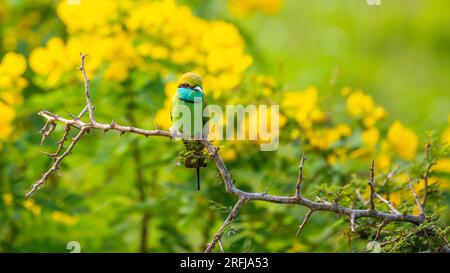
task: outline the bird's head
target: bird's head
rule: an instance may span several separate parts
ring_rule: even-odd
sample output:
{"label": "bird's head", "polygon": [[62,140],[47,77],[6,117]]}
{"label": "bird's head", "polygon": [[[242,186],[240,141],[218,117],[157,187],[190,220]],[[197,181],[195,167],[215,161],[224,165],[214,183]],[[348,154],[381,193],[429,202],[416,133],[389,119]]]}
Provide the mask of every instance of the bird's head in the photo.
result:
{"label": "bird's head", "polygon": [[193,90],[199,92],[203,93],[202,78],[197,74],[192,72],[188,72],[181,76],[181,77],[178,82],[178,88],[188,88]]}

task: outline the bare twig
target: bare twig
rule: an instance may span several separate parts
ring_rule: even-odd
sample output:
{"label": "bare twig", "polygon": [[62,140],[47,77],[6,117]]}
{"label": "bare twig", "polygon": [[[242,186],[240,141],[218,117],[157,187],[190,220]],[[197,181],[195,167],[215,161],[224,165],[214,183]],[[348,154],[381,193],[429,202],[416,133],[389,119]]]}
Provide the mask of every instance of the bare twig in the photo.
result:
{"label": "bare twig", "polygon": [[[81,61],[80,69],[83,75],[84,80],[85,84],[85,94],[87,105],[87,106],[89,113],[89,118],[91,122],[95,122],[94,113],[94,107],[91,101],[89,89],[89,81],[85,68],[85,58],[89,55],[80,53]],[[81,117],[83,113],[84,115],[83,110],[80,114]]]}
{"label": "bare twig", "polygon": [[218,238],[218,243],[221,253],[224,253],[224,251],[221,238],[219,240]]}
{"label": "bare twig", "polygon": [[355,232],[356,228],[356,222],[355,224],[356,218],[355,214],[351,214],[350,217],[350,230],[353,232]]}
{"label": "bare twig", "polygon": [[217,243],[221,238],[225,230],[232,222],[239,212],[241,208],[245,203],[247,201],[245,197],[240,197],[228,216],[222,225],[216,233],[212,240],[208,245],[205,251],[205,253],[209,253],[214,248]]}
{"label": "bare twig", "polygon": [[369,182],[370,190],[370,196],[369,203],[370,207],[369,209],[370,211],[374,211],[375,209],[375,200],[374,202],[375,194],[374,177],[374,161],[372,161],[372,164],[370,168]]}
{"label": "bare twig", "polygon": [[300,197],[301,193],[301,187],[304,177],[303,178],[303,173],[304,163],[307,158],[306,159],[305,155],[303,151],[301,158],[299,167],[299,171],[297,180],[295,196],[298,197]]}
{"label": "bare twig", "polygon": [[48,119],[42,128],[41,127],[40,133],[42,136],[41,141],[41,145],[42,145],[47,137],[54,131],[56,127],[56,122],[55,124],[54,120]]}
{"label": "bare twig", "polygon": [[66,141],[70,131],[70,126],[65,126],[64,131],[64,133],[60,140],[58,141],[58,145],[57,150],[53,153],[52,154],[46,153],[47,155],[51,157],[55,160],[60,153],[63,148],[64,144],[65,140]]}
{"label": "bare twig", "polygon": [[380,195],[376,193],[376,197],[380,199],[383,202],[389,207],[391,212],[395,214],[400,214],[400,213],[394,206],[391,202],[385,199]]}
{"label": "bare twig", "polygon": [[31,189],[26,195],[26,197],[28,197],[32,194],[39,188],[45,185],[45,183],[48,179],[51,174],[56,171],[59,167],[60,162],[68,155],[71,153],[76,144],[79,140],[84,134],[85,133],[85,129],[81,129],[79,133],[73,138],[71,143],[65,152],[59,156],[55,159],[53,164],[49,170],[42,175],[42,177],[33,184]]}
{"label": "bare twig", "polygon": [[301,225],[299,226],[297,231],[295,237],[299,237],[298,236],[308,221],[310,217],[314,210],[313,209],[309,209],[306,214],[304,219]]}
{"label": "bare twig", "polygon": [[83,115],[87,112],[89,108],[87,104],[76,118],[77,119],[82,119],[80,118],[84,116]]}
{"label": "bare twig", "polygon": [[377,231],[375,236],[374,241],[377,241],[381,233],[382,228],[386,225],[387,222],[383,221],[377,226]]}
{"label": "bare twig", "polygon": [[407,175],[407,180],[408,178],[410,188],[413,194],[416,204],[418,208],[419,212],[421,218],[425,218],[425,213],[422,204],[419,199],[417,194],[415,190],[414,191],[413,183],[409,175]]}

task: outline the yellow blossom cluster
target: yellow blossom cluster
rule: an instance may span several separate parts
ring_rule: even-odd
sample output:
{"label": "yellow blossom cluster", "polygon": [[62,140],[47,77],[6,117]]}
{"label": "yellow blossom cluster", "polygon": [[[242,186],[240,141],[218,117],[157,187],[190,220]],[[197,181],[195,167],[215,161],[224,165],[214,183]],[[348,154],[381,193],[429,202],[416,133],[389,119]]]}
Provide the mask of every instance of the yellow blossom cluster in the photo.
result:
{"label": "yellow blossom cluster", "polygon": [[78,220],[78,218],[67,214],[59,211],[55,211],[51,213],[51,218],[53,221],[62,223],[66,225],[71,225],[75,224]]}
{"label": "yellow blossom cluster", "polygon": [[122,5],[129,5],[129,1],[121,1],[99,0],[92,1],[84,0],[77,4],[71,4],[70,1],[61,1],[57,8],[57,13],[59,17],[65,24],[69,33],[74,33],[78,31],[93,31],[101,33],[109,33],[111,25],[116,24],[120,14],[120,9]]}
{"label": "yellow blossom cluster", "polygon": [[4,193],[2,197],[3,201],[3,203],[6,205],[4,206],[8,206],[12,205],[14,199],[12,194],[10,193]]}
{"label": "yellow blossom cluster", "polygon": [[[418,144],[419,140],[418,137],[414,131],[408,128],[399,121],[395,121],[391,125],[388,130],[386,139],[381,140],[379,150],[375,160],[379,169],[387,171],[392,161],[392,157],[395,155],[405,160],[412,160],[416,157]],[[367,151],[372,152],[379,138],[379,132],[377,128],[373,127],[365,130],[362,134],[363,142]]]}
{"label": "yellow blossom cluster", "polygon": [[[331,151],[328,155],[328,162],[331,164],[348,159],[354,158],[358,158],[375,154],[376,164],[381,170],[388,170],[393,156],[397,156],[405,160],[411,160],[415,158],[419,141],[417,136],[414,131],[408,128],[400,122],[396,121],[389,127],[386,138],[382,138],[380,131],[376,126],[376,123],[386,118],[386,112],[383,107],[376,105],[372,97],[359,90],[353,90],[349,88],[343,88],[341,93],[346,99],[346,113],[352,118],[356,118],[360,123],[360,127],[361,147],[354,149],[350,149],[345,147],[340,144],[336,145],[340,140],[351,137],[353,132],[350,126],[344,123],[333,126],[329,125],[328,119],[325,113],[320,109],[317,89],[313,87],[309,87],[305,91],[301,92],[290,91],[284,92],[281,104],[281,109],[289,118],[293,118],[298,124],[300,128],[291,130],[291,139],[297,139],[302,133],[310,148],[320,151]],[[358,133],[358,128],[354,132]]]}
{"label": "yellow blossom cluster", "polygon": [[380,141],[380,134],[379,130],[376,126],[377,122],[386,119],[387,114],[383,107],[376,105],[372,97],[361,90],[353,90],[347,87],[341,90],[341,94],[346,98],[346,108],[348,115],[361,121],[362,128],[361,139],[363,147],[353,152],[352,156],[356,157],[376,151],[377,145],[380,142],[379,152],[376,158],[377,164],[380,168],[384,170],[388,168],[390,164],[392,156],[396,155],[405,160],[411,160],[415,157],[418,143],[418,138],[414,131],[408,128],[399,121],[395,121],[388,129],[387,138]]}
{"label": "yellow blossom cluster", "polygon": [[[278,135],[275,128],[271,128],[271,113],[272,109],[269,105],[265,114],[258,108],[247,117],[246,116],[245,122],[242,122],[239,129],[242,135],[246,135],[245,139],[252,139],[251,133],[253,131],[255,139],[258,144],[269,143],[271,139],[275,138],[279,138],[280,131],[278,131]],[[279,113],[278,122],[278,127],[283,128],[287,122],[287,118],[283,115]],[[264,124],[268,127],[267,128],[263,128]],[[262,129],[265,129],[266,132],[262,132]]]}
{"label": "yellow blossom cluster", "polygon": [[[450,158],[446,157],[447,158],[443,158],[439,159],[433,167],[433,170],[438,171],[436,172],[450,173]],[[448,126],[443,132],[441,136],[441,140],[444,145],[450,145],[450,113],[448,116]],[[446,180],[447,185],[450,184],[450,180]]]}
{"label": "yellow blossom cluster", "polygon": [[29,59],[31,68],[44,79],[44,85],[50,87],[55,87],[65,79],[70,79],[77,76],[81,77],[80,73],[77,73],[76,69],[79,65],[79,52],[90,53],[88,65],[86,67],[87,73],[90,74],[99,69],[102,65],[106,66],[103,76],[109,80],[120,81],[125,80],[128,76],[134,60],[136,59],[132,43],[126,33],[122,32],[112,37],[101,37],[94,34],[88,34],[69,38],[67,42],[58,37],[51,38],[44,47],[35,48],[32,52]]}
{"label": "yellow blossom cluster", "polygon": [[348,125],[344,124],[338,124],[337,126],[330,128],[322,128],[315,130],[307,130],[305,133],[310,145],[314,148],[321,150],[326,150],[330,148],[332,144],[339,140],[343,137],[349,137],[352,133],[351,129]]}
{"label": "yellow blossom cluster", "polygon": [[387,138],[388,143],[393,150],[402,158],[406,160],[412,160],[416,156],[416,152],[418,143],[418,138],[414,131],[406,127],[399,121],[395,121],[390,127],[388,131]]}
{"label": "yellow blossom cluster", "polygon": [[258,90],[260,90],[261,95],[267,98],[271,96],[275,90],[277,86],[277,82],[276,81],[272,76],[258,74],[260,75],[254,75],[254,80],[255,82],[258,86]]}
{"label": "yellow blossom cluster", "polygon": [[446,145],[450,145],[450,113],[448,116],[448,126],[444,131],[442,134],[441,140],[442,138],[442,143],[444,143]]}
{"label": "yellow blossom cluster", "polygon": [[309,87],[302,92],[294,91],[288,91],[284,92],[283,98],[281,104],[282,109],[289,117],[293,117],[298,123],[301,128],[306,130],[311,129],[314,123],[322,122],[326,119],[326,115],[320,108],[318,102],[318,90],[314,87]]}
{"label": "yellow blossom cluster", "polygon": [[270,15],[274,15],[280,10],[283,5],[284,0],[229,0],[228,3],[229,8],[232,14],[236,16],[246,16],[254,14],[256,12],[261,12]]}
{"label": "yellow blossom cluster", "polygon": [[[284,113],[289,117],[294,119],[299,125],[300,129],[295,129],[291,131],[291,138],[294,139],[298,138],[302,132],[312,149],[327,150],[331,148],[333,144],[345,137],[348,137],[352,135],[352,129],[346,124],[338,124],[335,126],[321,127],[315,128],[315,125],[322,123],[327,120],[327,116],[321,109],[319,105],[318,90],[314,87],[309,87],[302,92],[294,91],[290,91],[284,92],[281,104],[281,107]],[[334,154],[333,161],[336,158]]]}
{"label": "yellow blossom cluster", "polygon": [[0,150],[2,146],[1,142],[9,138],[12,133],[12,123],[16,116],[15,106],[22,103],[22,99],[21,90],[26,87],[28,83],[26,79],[22,76],[27,67],[26,60],[22,55],[12,52],[8,52],[2,57],[0,64]]}
{"label": "yellow blossom cluster", "polygon": [[361,119],[363,124],[366,128],[370,128],[374,126],[377,122],[386,118],[386,112],[384,108],[375,104],[373,98],[369,95],[365,94],[362,90],[353,90],[347,87],[341,90],[341,94],[346,97],[346,101],[347,113],[352,117],[356,118]]}
{"label": "yellow blossom cluster", "polygon": [[45,77],[48,85],[54,86],[64,74],[76,67],[79,52],[87,52],[91,55],[88,69],[94,70],[104,65],[106,69],[103,76],[108,79],[119,81],[127,79],[131,70],[136,68],[142,71],[153,70],[164,76],[169,72],[180,74],[190,70],[205,76],[204,81],[205,89],[215,98],[239,85],[244,72],[252,62],[252,58],[245,53],[245,43],[238,30],[234,25],[221,21],[208,21],[194,15],[189,7],[177,4],[174,0],[165,0],[148,2],[130,1],[105,1],[83,0],[80,5],[71,5],[66,1],[60,1],[56,12],[66,26],[69,35],[66,43],[58,38],[50,39],[45,47],[35,49],[30,58],[31,66],[36,73]]}
{"label": "yellow blossom cluster", "polygon": [[36,215],[40,215],[41,213],[41,207],[35,203],[32,199],[26,199],[23,204],[25,209],[26,209],[32,212],[32,214]]}
{"label": "yellow blossom cluster", "polygon": [[233,25],[222,21],[208,21],[194,15],[188,7],[176,4],[173,0],[167,0],[143,4],[131,10],[126,21],[127,28],[135,35],[144,34],[146,38],[140,39],[137,43],[139,57],[146,61],[170,63],[176,66],[181,74],[189,70],[194,71],[204,76],[204,89],[212,97],[217,98],[224,92],[237,87],[240,83],[244,72],[252,62],[252,58],[245,54],[245,43],[237,28]]}
{"label": "yellow blossom cluster", "polygon": [[165,102],[164,103],[164,107],[157,112],[155,119],[155,121],[158,127],[167,130],[171,125],[171,120],[170,115],[171,105],[172,101],[171,100],[177,89],[177,84],[174,82],[170,82],[165,85],[165,86],[164,90],[166,98]]}
{"label": "yellow blossom cluster", "polygon": [[[411,191],[407,184],[409,183],[408,178],[406,174],[399,174],[393,182],[402,185],[404,185],[403,189],[393,192],[384,197],[389,200],[395,207],[399,207],[405,200],[411,199]],[[432,176],[429,178],[428,185],[430,186],[434,184],[439,184],[439,189],[443,191],[448,190],[450,186],[450,181],[446,180],[442,180]],[[413,187],[415,191],[418,195],[420,199],[422,198],[425,193],[425,183],[423,178],[416,183],[413,183]],[[414,206],[413,214],[420,214],[416,206]]]}
{"label": "yellow blossom cluster", "polygon": [[[204,79],[204,90],[208,98],[217,99],[240,85],[245,71],[252,64],[252,58],[245,53],[245,43],[237,28],[232,24],[222,21],[209,21],[194,15],[189,7],[177,4],[175,0],[164,0],[147,2],[133,1],[105,1],[83,0],[80,5],[72,5],[66,1],[61,1],[57,8],[57,14],[66,26],[68,37],[65,41],[57,37],[49,39],[44,47],[35,48],[30,56],[30,65],[37,75],[37,82],[49,87],[54,87],[68,79],[81,76],[74,70],[79,64],[79,52],[90,53],[87,69],[88,74],[95,72],[100,76],[112,81],[122,81],[129,78],[133,70],[156,72],[164,79],[173,79],[188,71],[198,72]],[[156,114],[156,122],[160,128],[167,129],[170,125],[170,108],[172,96],[176,89],[175,83],[169,82],[165,88],[166,100],[163,108]],[[104,73],[99,75],[99,71]]]}
{"label": "yellow blossom cluster", "polygon": [[[2,36],[0,40],[0,49],[8,51],[16,51],[20,46],[20,50],[24,50],[35,47],[40,45],[42,36],[47,34],[53,26],[53,20],[44,20],[48,16],[47,12],[42,12],[41,7],[50,5],[53,1],[41,1],[33,8],[27,9],[17,8],[23,4],[19,1],[0,0],[0,23]],[[17,16],[17,11],[21,10],[20,16]]]}

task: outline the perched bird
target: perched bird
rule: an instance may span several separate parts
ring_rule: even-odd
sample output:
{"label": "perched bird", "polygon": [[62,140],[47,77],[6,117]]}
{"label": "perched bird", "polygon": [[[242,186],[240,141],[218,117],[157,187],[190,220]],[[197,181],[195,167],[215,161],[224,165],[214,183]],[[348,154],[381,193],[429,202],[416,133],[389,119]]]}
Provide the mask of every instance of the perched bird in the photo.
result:
{"label": "perched bird", "polygon": [[[203,113],[206,105],[204,95],[202,88],[202,78],[196,73],[189,72],[183,75],[182,75],[178,82],[177,92],[175,94],[172,100],[171,117],[172,125],[171,129],[183,133],[186,137],[183,138],[183,142],[186,147],[186,151],[182,152],[180,155],[181,162],[188,168],[196,168],[198,190],[200,190],[200,167],[206,167],[205,159],[203,151],[204,147],[200,141],[194,139],[196,132],[194,127],[195,119],[200,120],[201,122],[201,130],[203,130],[203,126],[206,121],[203,117]],[[178,109],[179,106],[185,106],[190,109],[191,116],[190,119],[190,132],[186,132],[185,128],[174,128],[174,124],[178,121],[183,118]],[[196,103],[201,105],[196,105],[196,107],[200,106],[201,111],[195,112],[194,108]]]}

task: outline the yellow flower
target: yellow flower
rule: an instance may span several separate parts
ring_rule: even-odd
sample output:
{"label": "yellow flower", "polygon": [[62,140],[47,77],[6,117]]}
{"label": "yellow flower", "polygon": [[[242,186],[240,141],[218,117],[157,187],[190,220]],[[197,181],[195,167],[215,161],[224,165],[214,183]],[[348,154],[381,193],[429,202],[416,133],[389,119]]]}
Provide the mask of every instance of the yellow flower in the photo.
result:
{"label": "yellow flower", "polygon": [[347,149],[343,148],[337,148],[333,150],[333,153],[329,154],[327,158],[328,163],[332,165],[336,164],[336,163],[345,161],[348,157],[348,153]]}
{"label": "yellow flower", "polygon": [[[245,139],[256,140],[257,143],[261,144],[268,143],[272,140],[279,137],[279,131],[272,127],[272,122],[271,107],[269,106],[266,111],[265,117],[258,107],[256,111],[252,111],[249,115],[245,117],[245,121],[241,123],[240,130]],[[284,116],[280,114],[279,116],[278,125],[279,128],[283,127],[286,124],[287,120]],[[265,122],[265,128],[262,126]]]}
{"label": "yellow flower", "polygon": [[21,55],[13,52],[9,52],[4,55],[1,64],[0,68],[1,66],[0,74],[6,74],[14,76],[19,76],[25,72],[26,68],[26,62],[25,58]]}
{"label": "yellow flower", "polygon": [[307,246],[305,246],[305,245],[298,242],[295,242],[290,249],[287,250],[288,253],[296,253],[301,252],[307,250]]}
{"label": "yellow flower", "polygon": [[386,112],[384,108],[379,106],[376,106],[374,102],[372,97],[366,94],[360,90],[353,91],[347,87],[341,90],[341,94],[347,98],[347,113],[352,117],[358,118],[362,119],[363,123],[366,128],[370,128],[374,126],[377,122],[386,118]]}
{"label": "yellow flower", "polygon": [[169,129],[171,125],[171,121],[170,116],[171,115],[170,110],[170,105],[168,108],[167,106],[158,111],[155,118],[155,121],[158,127],[162,129],[167,130]]}
{"label": "yellow flower", "polygon": [[307,130],[305,133],[308,140],[311,146],[320,150],[325,150],[330,148],[332,144],[341,139],[342,137],[351,135],[351,130],[348,126],[344,124],[340,124],[333,128],[326,128],[314,130]]}
{"label": "yellow flower", "polygon": [[402,158],[406,160],[412,160],[416,156],[416,152],[418,143],[418,138],[416,134],[410,129],[406,127],[399,121],[395,121],[390,127],[388,131],[387,139],[391,148],[395,150],[398,155]]}
{"label": "yellow flower", "polygon": [[389,144],[386,140],[382,140],[384,141],[381,141],[381,148],[380,152],[376,158],[375,161],[376,167],[383,171],[387,171],[391,163],[391,149]]}
{"label": "yellow flower", "polygon": [[25,208],[30,211],[35,215],[40,215],[41,213],[41,207],[35,203],[32,199],[27,199],[26,201],[25,199],[24,206]]}
{"label": "yellow flower", "polygon": [[0,122],[0,140],[5,140],[9,138],[11,136],[12,132],[12,128],[11,124],[14,119],[15,119],[16,115],[14,108],[0,101],[0,111],[1,115]]}
{"label": "yellow flower", "polygon": [[374,107],[374,103],[372,97],[363,93],[363,92],[359,90],[350,94],[347,98],[347,111],[349,115],[355,117],[359,117],[363,115],[372,111],[373,111]]}
{"label": "yellow flower", "polygon": [[388,170],[389,167],[391,163],[391,158],[389,155],[385,154],[379,154],[375,159],[375,164],[379,170],[384,171]]}
{"label": "yellow flower", "polygon": [[379,132],[377,128],[375,127],[371,127],[373,128],[365,129],[362,133],[362,143],[370,149],[374,149],[378,141],[379,137]]}
{"label": "yellow flower", "polygon": [[[393,192],[395,193],[391,193],[389,197],[389,201],[396,207],[398,207],[402,202],[402,196],[401,192]],[[386,196],[385,198],[387,198]]]}
{"label": "yellow flower", "polygon": [[75,224],[78,220],[78,218],[64,213],[59,211],[55,211],[51,213],[51,217],[53,221],[62,223],[67,225],[71,225]]}
{"label": "yellow flower", "polygon": [[291,132],[291,139],[296,139],[298,138],[300,134],[300,130],[296,129],[293,129]]}
{"label": "yellow flower", "polygon": [[450,145],[450,128],[448,128],[443,132],[442,137],[442,142],[448,145],[449,143]]}
{"label": "yellow flower", "polygon": [[450,159],[448,158],[444,158],[437,160],[436,165],[434,165],[432,169],[439,172],[443,172],[450,173]]}
{"label": "yellow flower", "polygon": [[0,92],[0,100],[3,100],[6,104],[13,105],[17,105],[22,103],[23,102],[23,98],[22,95],[17,92],[9,91],[3,91],[5,92]]}
{"label": "yellow flower", "polygon": [[349,87],[346,87],[342,88],[340,92],[342,96],[346,97],[351,93],[352,89]]}
{"label": "yellow flower", "polygon": [[450,180],[446,179],[441,179],[440,182],[440,189],[444,191],[444,190],[447,191],[450,189]]}
{"label": "yellow flower", "polygon": [[322,121],[326,118],[324,113],[320,109],[318,105],[318,93],[316,87],[308,87],[305,91],[301,92],[293,91],[288,91],[284,93],[283,99],[281,105],[283,107],[283,111],[289,116],[295,118],[296,120],[302,128],[307,129],[311,128],[313,123]]}
{"label": "yellow flower", "polygon": [[448,118],[449,127],[446,128],[442,134],[441,138],[443,143],[446,143],[444,144],[449,145],[450,143],[450,115],[449,113]]}
{"label": "yellow flower", "polygon": [[38,74],[47,76],[47,85],[52,87],[56,85],[60,79],[61,76],[70,69],[74,70],[75,64],[68,62],[66,47],[63,41],[60,38],[56,37],[49,40],[45,48],[40,47],[33,50],[31,54],[29,59],[31,68]]}
{"label": "yellow flower", "polygon": [[82,30],[92,31],[95,30],[104,32],[108,30],[109,24],[119,17],[119,8],[120,6],[119,1],[99,0],[81,0],[79,5],[72,5],[67,1],[61,1],[57,8],[57,14],[67,27],[67,30],[71,33]]}
{"label": "yellow flower", "polygon": [[26,87],[28,83],[26,79],[21,76],[26,70],[26,61],[25,57],[19,54],[12,52],[7,52],[3,57],[0,63],[0,96],[5,100],[5,92],[11,93],[17,93],[22,89]]}
{"label": "yellow flower", "polygon": [[341,136],[351,136],[352,132],[351,128],[349,128],[351,127],[345,124],[338,124],[335,129]]}
{"label": "yellow flower", "polygon": [[3,201],[6,206],[10,206],[13,202],[13,195],[10,193],[7,193],[3,194]]}
{"label": "yellow flower", "polygon": [[283,4],[283,0],[229,0],[228,3],[229,8],[233,15],[238,16],[246,16],[251,15],[256,12],[262,12],[269,15],[272,15],[278,12],[281,8]]}
{"label": "yellow flower", "polygon": [[[27,80],[21,76],[26,70],[26,60],[22,55],[12,52],[7,52],[3,57],[0,63],[0,141],[9,139],[13,131],[12,123],[16,116],[16,112],[14,108],[15,105],[22,103],[23,99],[20,91],[27,86]],[[0,142],[0,147],[2,146]]]}
{"label": "yellow flower", "polygon": [[235,150],[230,147],[227,148],[223,150],[220,150],[220,155],[224,160],[231,161],[235,160],[237,158],[237,154]]}

